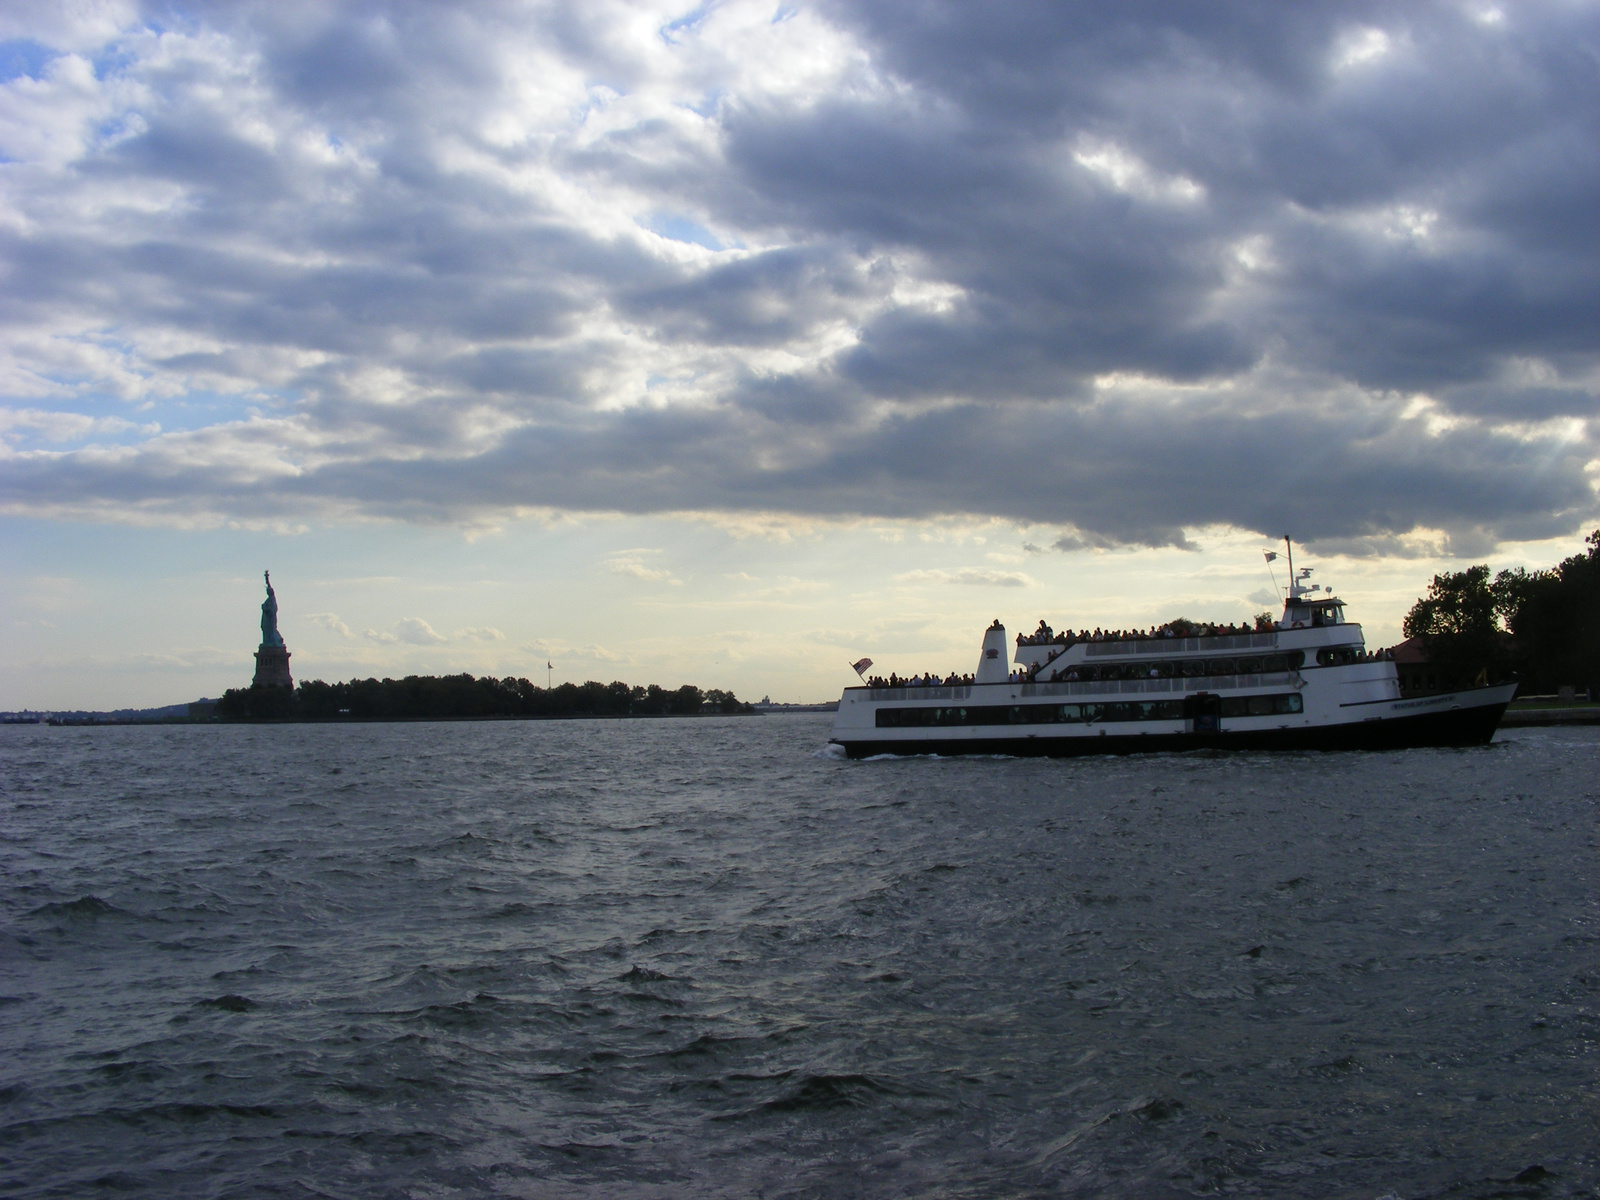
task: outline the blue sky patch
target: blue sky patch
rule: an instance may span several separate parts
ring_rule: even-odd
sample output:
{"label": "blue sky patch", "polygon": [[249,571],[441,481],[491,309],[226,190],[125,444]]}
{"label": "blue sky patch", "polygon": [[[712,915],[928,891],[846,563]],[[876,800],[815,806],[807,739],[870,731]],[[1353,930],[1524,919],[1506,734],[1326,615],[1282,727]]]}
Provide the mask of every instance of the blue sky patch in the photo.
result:
{"label": "blue sky patch", "polygon": [[12,39],[0,42],[0,83],[7,82],[24,76],[36,79],[41,78],[44,67],[55,58],[60,56],[58,51],[30,39]]}

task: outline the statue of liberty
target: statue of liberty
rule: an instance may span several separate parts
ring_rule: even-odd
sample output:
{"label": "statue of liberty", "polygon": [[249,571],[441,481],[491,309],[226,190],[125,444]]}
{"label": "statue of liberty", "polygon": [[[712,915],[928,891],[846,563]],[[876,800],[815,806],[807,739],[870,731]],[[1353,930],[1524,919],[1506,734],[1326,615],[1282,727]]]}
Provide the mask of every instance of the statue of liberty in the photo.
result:
{"label": "statue of liberty", "polygon": [[262,633],[262,646],[283,647],[285,643],[277,627],[277,619],[278,607],[274,591],[270,582],[270,571],[264,571],[267,596],[261,607],[262,613],[260,622]]}

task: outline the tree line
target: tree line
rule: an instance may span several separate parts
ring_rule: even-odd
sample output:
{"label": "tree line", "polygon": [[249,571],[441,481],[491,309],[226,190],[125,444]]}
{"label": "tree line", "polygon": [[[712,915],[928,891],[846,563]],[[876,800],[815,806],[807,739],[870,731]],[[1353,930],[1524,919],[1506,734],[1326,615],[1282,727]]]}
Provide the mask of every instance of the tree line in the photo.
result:
{"label": "tree line", "polygon": [[1423,652],[1450,686],[1468,682],[1482,673],[1493,679],[1518,678],[1522,693],[1550,693],[1565,685],[1600,690],[1600,529],[1586,537],[1587,553],[1577,554],[1548,569],[1529,572],[1524,569],[1503,570],[1492,577],[1486,564],[1432,577],[1427,596],[1418,600],[1404,620],[1404,633],[1420,639]]}
{"label": "tree line", "polygon": [[332,684],[317,680],[302,682],[294,688],[256,687],[227,690],[217,704],[217,714],[224,719],[369,720],[516,717],[547,718],[562,717],[687,716],[714,713],[749,713],[755,710],[728,691],[698,688],[690,683],[671,690],[655,685],[633,687],[621,681],[566,683],[546,690],[523,678],[496,678],[459,675],[354,680]]}

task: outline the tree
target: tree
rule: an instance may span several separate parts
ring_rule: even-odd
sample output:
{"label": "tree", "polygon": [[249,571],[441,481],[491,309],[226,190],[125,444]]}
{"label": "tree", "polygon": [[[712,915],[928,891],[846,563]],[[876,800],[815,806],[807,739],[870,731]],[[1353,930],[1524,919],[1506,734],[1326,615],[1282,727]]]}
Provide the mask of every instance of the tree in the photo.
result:
{"label": "tree", "polygon": [[1403,627],[1406,635],[1421,639],[1423,651],[1449,686],[1466,684],[1485,671],[1491,676],[1502,676],[1509,671],[1498,613],[1497,598],[1486,563],[1458,572],[1433,576],[1427,596],[1418,600],[1407,615]]}
{"label": "tree", "polygon": [[1517,671],[1524,692],[1549,692],[1566,685],[1600,688],[1600,529],[1586,537],[1587,552],[1567,558],[1553,568],[1529,572],[1522,568],[1503,570],[1491,580],[1487,564],[1433,577],[1427,596],[1417,601],[1403,623],[1406,635],[1418,637],[1447,687],[1471,682],[1482,670],[1497,678]]}
{"label": "tree", "polygon": [[540,688],[524,678],[477,678],[465,674],[358,680],[332,684],[317,680],[303,681],[297,689],[262,687],[228,690],[218,704],[218,715],[226,719],[366,720],[657,715],[694,715],[702,711],[751,712],[731,692],[704,692],[689,683],[671,691],[656,685],[635,688],[619,680],[606,684],[591,680],[578,685],[568,681],[551,689]]}
{"label": "tree", "polygon": [[1552,569],[1530,573],[1520,569],[1501,572],[1495,582],[1500,611],[1516,640],[1518,666],[1524,675],[1526,691],[1551,692],[1562,686],[1600,687],[1600,529],[1586,537],[1587,553],[1568,557]]}

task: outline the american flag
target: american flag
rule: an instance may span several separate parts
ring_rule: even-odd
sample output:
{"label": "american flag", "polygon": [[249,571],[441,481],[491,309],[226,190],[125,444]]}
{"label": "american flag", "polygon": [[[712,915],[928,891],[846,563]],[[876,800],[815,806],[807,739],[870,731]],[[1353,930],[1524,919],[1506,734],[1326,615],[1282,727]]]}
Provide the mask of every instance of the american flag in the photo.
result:
{"label": "american flag", "polygon": [[850,665],[859,676],[864,676],[864,672],[873,665],[873,660],[869,658],[865,657]]}

